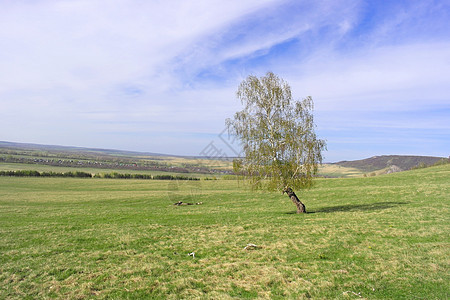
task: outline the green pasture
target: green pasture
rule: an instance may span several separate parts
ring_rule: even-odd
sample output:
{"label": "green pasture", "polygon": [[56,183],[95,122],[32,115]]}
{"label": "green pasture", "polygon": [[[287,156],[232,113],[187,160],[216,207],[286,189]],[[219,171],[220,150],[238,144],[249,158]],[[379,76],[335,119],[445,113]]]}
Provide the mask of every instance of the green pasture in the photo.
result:
{"label": "green pasture", "polygon": [[[184,182],[170,181],[102,179],[0,177],[0,299],[122,299],[239,299],[244,298],[279,299],[450,299],[450,225],[450,165],[366,178],[318,179],[313,189],[296,193],[305,202],[309,214],[295,215],[295,207],[286,196],[279,193],[253,192],[242,187],[242,182],[227,180]],[[172,204],[177,201],[200,202],[204,204],[177,207]],[[248,243],[257,245],[257,249],[243,250]]]}

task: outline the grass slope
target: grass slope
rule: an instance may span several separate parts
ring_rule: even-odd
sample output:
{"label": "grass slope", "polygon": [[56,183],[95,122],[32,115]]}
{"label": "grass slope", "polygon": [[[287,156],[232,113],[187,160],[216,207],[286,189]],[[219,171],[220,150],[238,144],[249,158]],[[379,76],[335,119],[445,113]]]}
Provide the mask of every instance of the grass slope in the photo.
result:
{"label": "grass slope", "polygon": [[[241,188],[236,181],[167,182],[155,181],[46,178],[0,178],[0,299],[55,298],[99,298],[222,299],[245,298],[302,299],[356,298],[379,299],[449,299],[449,224],[450,165],[430,168],[369,178],[319,179],[314,189],[300,193],[311,213],[304,215],[293,214],[295,208],[288,198],[277,193],[252,192]],[[178,200],[195,202],[202,201],[203,205],[176,207],[171,204]],[[255,250],[242,250],[250,242],[262,247]],[[195,258],[187,255],[195,251]]]}

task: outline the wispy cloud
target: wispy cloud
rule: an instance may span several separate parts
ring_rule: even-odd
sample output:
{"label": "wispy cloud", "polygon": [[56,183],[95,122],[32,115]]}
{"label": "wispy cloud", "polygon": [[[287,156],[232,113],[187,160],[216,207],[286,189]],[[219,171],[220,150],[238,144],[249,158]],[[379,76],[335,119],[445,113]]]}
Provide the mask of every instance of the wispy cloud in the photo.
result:
{"label": "wispy cloud", "polygon": [[444,105],[448,104],[446,80],[450,75],[450,42],[442,43],[414,44],[366,49],[350,56],[332,53],[328,56],[321,55],[313,58],[301,67],[307,69],[306,74],[296,80],[297,84],[306,88],[311,94],[316,95],[324,101],[324,106],[320,108],[336,110],[343,109],[359,110],[376,109],[381,110],[389,108],[403,110],[415,109],[432,105]]}
{"label": "wispy cloud", "polygon": [[[351,134],[351,127],[365,128],[369,138],[373,129],[397,132],[399,140],[402,129],[416,129],[419,135],[430,129],[447,130],[449,106],[450,32],[447,25],[450,12],[449,4],[442,1],[379,2],[373,1],[301,1],[249,0],[236,3],[216,0],[174,1],[62,1],[1,1],[0,7],[0,127],[9,129],[0,133],[1,140],[116,148],[182,154],[197,154],[224,125],[224,120],[241,107],[234,94],[238,83],[249,74],[262,75],[270,69],[289,81],[297,98],[311,95],[315,101],[318,127],[330,141],[328,158],[351,158],[338,145],[340,140],[360,141],[359,153],[368,153],[362,150],[367,140]],[[399,149],[387,143],[382,152],[393,153]],[[442,155],[447,155],[448,144],[440,147]],[[426,155],[426,148],[417,153]]]}

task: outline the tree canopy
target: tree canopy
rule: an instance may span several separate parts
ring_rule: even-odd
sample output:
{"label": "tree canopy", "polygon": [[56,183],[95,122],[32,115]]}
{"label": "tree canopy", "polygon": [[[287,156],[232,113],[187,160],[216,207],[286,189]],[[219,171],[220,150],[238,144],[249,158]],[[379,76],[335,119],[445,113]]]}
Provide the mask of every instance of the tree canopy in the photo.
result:
{"label": "tree canopy", "polygon": [[326,147],[325,141],[317,138],[313,116],[313,101],[311,97],[307,97],[300,101],[293,101],[290,85],[273,73],[269,72],[261,78],[254,76],[249,76],[238,86],[237,95],[244,107],[242,111],[236,113],[233,119],[226,120],[229,132],[235,135],[240,139],[243,149],[243,157],[234,161],[234,170],[250,180],[254,188],[261,188],[265,187],[271,190],[301,189],[311,186],[313,177],[318,172],[318,166],[322,161],[322,152]]}

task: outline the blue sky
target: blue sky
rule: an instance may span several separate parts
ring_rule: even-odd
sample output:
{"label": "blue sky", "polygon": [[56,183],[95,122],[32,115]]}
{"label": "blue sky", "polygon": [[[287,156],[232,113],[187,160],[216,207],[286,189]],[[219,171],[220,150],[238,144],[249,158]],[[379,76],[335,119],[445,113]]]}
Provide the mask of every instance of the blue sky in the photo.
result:
{"label": "blue sky", "polygon": [[184,1],[97,0],[57,1],[0,0],[0,140],[7,141],[129,150],[182,155],[198,155],[212,144],[223,155],[233,155],[234,146],[223,142],[224,121],[242,107],[235,95],[238,84],[250,74],[260,76],[271,70],[290,83],[296,100],[311,95],[315,103],[315,118],[318,136],[328,141],[325,161],[353,160],[375,155],[396,154],[450,156],[450,1],[326,1],[289,1],[255,0],[228,1],[206,0]]}

